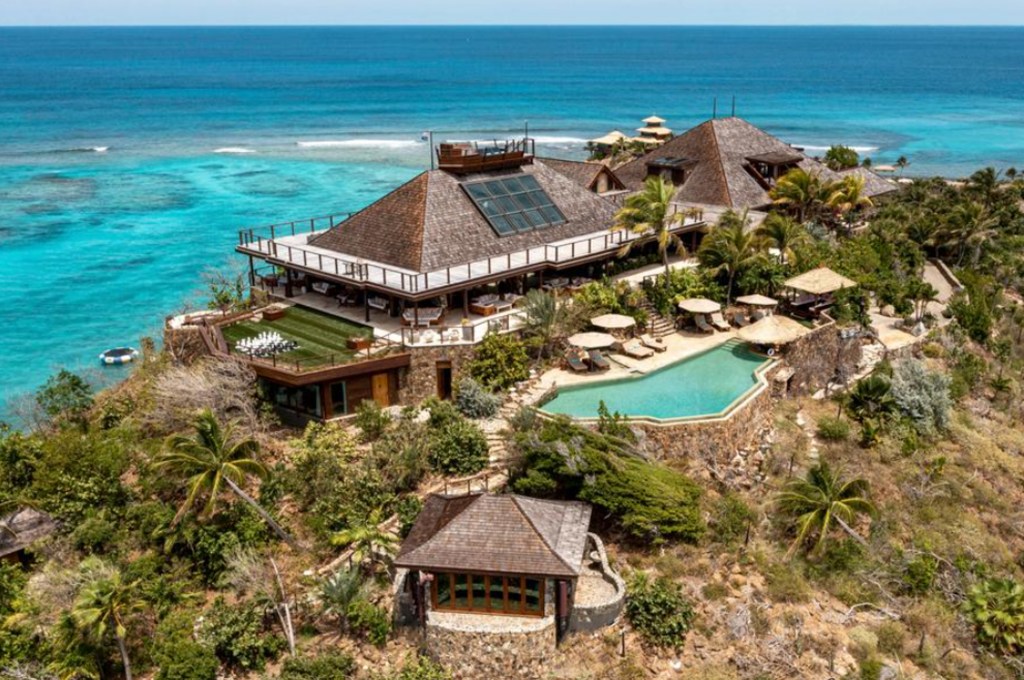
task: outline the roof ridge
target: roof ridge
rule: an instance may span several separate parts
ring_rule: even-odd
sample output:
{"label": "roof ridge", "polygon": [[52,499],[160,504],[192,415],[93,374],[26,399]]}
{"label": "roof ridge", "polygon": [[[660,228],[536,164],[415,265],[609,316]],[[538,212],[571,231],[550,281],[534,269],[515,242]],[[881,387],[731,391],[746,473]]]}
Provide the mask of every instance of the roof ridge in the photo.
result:
{"label": "roof ridge", "polygon": [[718,130],[716,125],[717,117],[706,122],[710,123],[711,131],[711,136],[714,146],[714,151],[715,165],[723,181],[727,195],[728,207],[732,210],[734,203],[732,193],[732,187],[729,181],[728,174],[725,169],[725,165],[721,148],[718,138]]}
{"label": "roof ridge", "polygon": [[[516,494],[509,494],[512,499],[515,506],[542,542],[558,560],[572,572],[575,573],[579,570],[575,568],[564,559],[555,547],[551,546],[544,534],[538,528],[532,519],[519,503],[521,497]],[[561,532],[564,521],[559,527],[559,534]],[[545,499],[533,499],[529,499],[542,501]]]}
{"label": "roof ridge", "polygon": [[[425,547],[429,545],[445,532],[444,530],[463,516],[466,511],[486,495],[482,492],[478,492],[475,499],[469,503],[443,526],[434,531],[433,535],[404,556],[407,559],[410,555],[414,555]],[[446,496],[434,493],[433,495],[446,501],[454,500],[458,496]]]}

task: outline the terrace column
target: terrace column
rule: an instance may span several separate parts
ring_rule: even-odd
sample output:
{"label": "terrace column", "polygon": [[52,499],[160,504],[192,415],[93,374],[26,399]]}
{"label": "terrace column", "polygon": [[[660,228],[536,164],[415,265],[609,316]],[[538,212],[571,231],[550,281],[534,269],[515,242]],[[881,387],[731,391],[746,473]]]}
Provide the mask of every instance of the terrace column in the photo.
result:
{"label": "terrace column", "polygon": [[463,314],[463,319],[467,319],[469,316],[469,289],[462,290]]}
{"label": "terrace column", "polygon": [[371,322],[370,321],[370,308],[368,302],[369,292],[364,290],[364,318],[367,323]]}

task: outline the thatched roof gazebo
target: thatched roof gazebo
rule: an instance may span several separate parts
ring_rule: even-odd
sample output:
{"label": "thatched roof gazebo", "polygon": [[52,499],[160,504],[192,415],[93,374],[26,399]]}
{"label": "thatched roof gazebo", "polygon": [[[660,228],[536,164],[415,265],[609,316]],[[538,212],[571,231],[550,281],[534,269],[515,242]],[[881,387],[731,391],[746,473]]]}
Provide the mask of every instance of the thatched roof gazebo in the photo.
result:
{"label": "thatched roof gazebo", "polygon": [[820,296],[830,294],[842,289],[856,287],[858,283],[826,267],[819,267],[789,279],[783,283],[785,287],[798,291]]}
{"label": "thatched roof gazebo", "polygon": [[737,304],[754,307],[773,307],[779,304],[779,300],[762,295],[755,294],[738,297],[735,301]]}
{"label": "thatched roof gazebo", "polygon": [[738,337],[746,342],[757,345],[776,346],[785,345],[795,341],[811,332],[807,327],[788,317],[779,315],[770,315],[746,327],[740,329],[737,333]]}

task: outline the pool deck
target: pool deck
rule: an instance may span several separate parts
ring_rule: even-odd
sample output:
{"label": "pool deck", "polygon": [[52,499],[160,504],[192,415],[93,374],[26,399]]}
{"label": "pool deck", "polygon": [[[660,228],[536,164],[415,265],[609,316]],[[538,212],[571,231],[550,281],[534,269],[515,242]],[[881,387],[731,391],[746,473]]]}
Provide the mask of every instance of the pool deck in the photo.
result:
{"label": "pool deck", "polygon": [[737,337],[734,329],[727,332],[716,332],[712,334],[699,334],[684,332],[676,332],[662,339],[666,350],[646,359],[636,359],[612,352],[609,356],[611,367],[608,371],[587,373],[576,373],[563,368],[552,369],[542,375],[522,401],[528,404],[535,404],[552,389],[610,380],[636,377],[649,373],[719,346]]}

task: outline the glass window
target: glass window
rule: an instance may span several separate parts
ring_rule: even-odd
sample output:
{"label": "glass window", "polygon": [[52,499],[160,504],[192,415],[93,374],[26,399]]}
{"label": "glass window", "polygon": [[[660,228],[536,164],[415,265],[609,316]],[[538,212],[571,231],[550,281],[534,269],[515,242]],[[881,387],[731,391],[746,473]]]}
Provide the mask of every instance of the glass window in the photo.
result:
{"label": "glass window", "polygon": [[472,586],[471,590],[472,598],[471,607],[475,610],[487,610],[487,602],[486,577],[482,575],[472,575]]}
{"label": "glass window", "polygon": [[535,614],[543,612],[543,598],[542,581],[538,579],[525,578],[525,612]]}
{"label": "glass window", "polygon": [[449,573],[438,573],[434,575],[435,579],[436,597],[436,604],[438,609],[451,608],[451,582]]}
{"label": "glass window", "polygon": [[521,577],[507,577],[508,608],[507,611],[517,613],[522,612],[522,597],[523,593]]}
{"label": "glass window", "polygon": [[[463,184],[464,190],[499,235],[503,236],[520,231],[566,223],[565,217],[532,175],[521,175],[520,176]],[[523,213],[537,208],[542,209],[528,216]]]}
{"label": "glass window", "polygon": [[335,416],[348,413],[347,407],[346,390],[346,383],[343,381],[331,384],[330,389],[330,394],[332,405],[332,411]]}
{"label": "glass window", "polygon": [[469,609],[469,580],[467,574],[454,574],[454,592],[453,597],[454,607],[458,609]]}
{"label": "glass window", "polygon": [[504,611],[505,606],[504,601],[504,578],[497,576],[491,576],[489,579],[488,593],[489,591],[489,610],[499,612]]}

